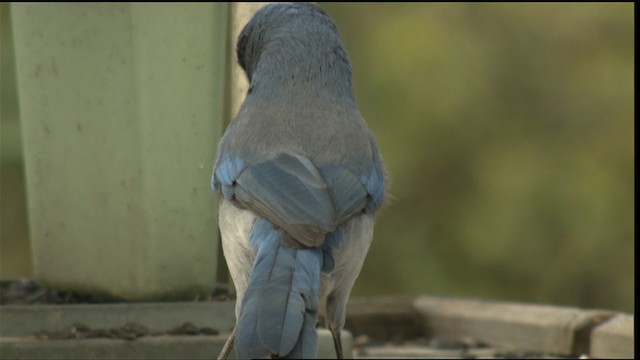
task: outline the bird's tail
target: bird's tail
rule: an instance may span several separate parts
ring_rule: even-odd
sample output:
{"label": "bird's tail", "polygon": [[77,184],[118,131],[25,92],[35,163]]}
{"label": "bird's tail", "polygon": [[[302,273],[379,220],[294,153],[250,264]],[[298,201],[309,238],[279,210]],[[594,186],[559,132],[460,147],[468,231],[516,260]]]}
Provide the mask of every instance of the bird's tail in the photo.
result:
{"label": "bird's tail", "polygon": [[243,299],[240,317],[237,325],[236,344],[237,353],[240,358],[253,358],[266,357],[315,358],[317,349],[316,325],[318,314],[320,275],[323,258],[322,252],[319,248],[297,249],[282,244],[284,232],[277,229],[268,220],[258,219],[254,226],[251,238],[252,243],[258,250],[247,290]]}

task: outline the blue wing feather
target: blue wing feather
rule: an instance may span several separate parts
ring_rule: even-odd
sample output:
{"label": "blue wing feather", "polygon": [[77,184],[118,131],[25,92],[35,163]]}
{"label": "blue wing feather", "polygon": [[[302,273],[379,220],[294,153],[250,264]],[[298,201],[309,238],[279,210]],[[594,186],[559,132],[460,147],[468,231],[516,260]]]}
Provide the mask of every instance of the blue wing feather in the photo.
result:
{"label": "blue wing feather", "polygon": [[369,175],[357,174],[347,167],[341,166],[327,166],[318,168],[306,157],[283,153],[272,159],[255,164],[248,164],[237,156],[226,156],[216,165],[211,185],[227,199],[233,200],[243,207],[251,209],[258,215],[270,221],[278,227],[285,230],[295,242],[305,247],[318,246],[324,242],[325,236],[346,220],[362,210],[373,212],[384,200],[384,178],[379,161],[373,162]]}

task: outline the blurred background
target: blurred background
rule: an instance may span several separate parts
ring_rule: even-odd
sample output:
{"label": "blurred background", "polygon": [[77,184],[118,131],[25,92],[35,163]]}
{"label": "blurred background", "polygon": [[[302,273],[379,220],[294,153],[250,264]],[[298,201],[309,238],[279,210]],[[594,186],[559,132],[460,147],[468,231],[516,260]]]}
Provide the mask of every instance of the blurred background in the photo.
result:
{"label": "blurred background", "polygon": [[[389,205],[382,211],[368,258],[352,294],[367,296],[386,294],[433,294],[558,304],[634,312],[634,9],[632,3],[508,4],[376,4],[323,3],[324,7],[338,25],[352,62],[356,95],[361,112],[375,133],[391,179]],[[31,276],[20,131],[8,10],[2,3],[1,80],[1,228],[0,274],[3,279]]]}

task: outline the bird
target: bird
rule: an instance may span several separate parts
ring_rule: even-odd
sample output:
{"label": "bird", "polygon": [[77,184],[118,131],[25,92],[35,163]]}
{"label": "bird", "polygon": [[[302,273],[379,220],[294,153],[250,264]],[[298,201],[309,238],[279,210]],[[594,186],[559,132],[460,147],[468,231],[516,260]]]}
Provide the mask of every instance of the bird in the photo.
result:
{"label": "bird", "polygon": [[337,358],[344,358],[340,334],[345,324],[346,304],[371,244],[378,210],[384,203],[387,176],[375,137],[358,110],[353,92],[352,71],[345,46],[332,19],[322,8],[310,3],[278,3],[267,5],[258,10],[239,34],[236,45],[237,59],[249,82],[246,96],[237,114],[225,131],[219,143],[211,181],[212,188],[219,194],[219,226],[224,254],[236,292],[235,314],[236,323],[218,358],[226,358],[234,347],[239,358],[316,358],[318,339],[316,329],[321,303],[325,308],[325,325],[332,335]]}

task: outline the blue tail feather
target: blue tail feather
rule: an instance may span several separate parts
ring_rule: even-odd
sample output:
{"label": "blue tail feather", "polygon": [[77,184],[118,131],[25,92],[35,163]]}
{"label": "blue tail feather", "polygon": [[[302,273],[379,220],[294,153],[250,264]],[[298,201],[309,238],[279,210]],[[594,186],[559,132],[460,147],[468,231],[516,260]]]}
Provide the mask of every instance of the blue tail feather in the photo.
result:
{"label": "blue tail feather", "polygon": [[240,318],[237,326],[236,347],[238,354],[241,358],[267,357],[271,356],[303,358],[315,357],[317,349],[317,336],[315,332],[319,302],[320,275],[323,259],[322,250],[318,248],[300,249],[291,248],[280,243],[285,233],[275,228],[268,220],[260,219],[255,222],[250,241],[258,250],[248,287],[244,296]]}

